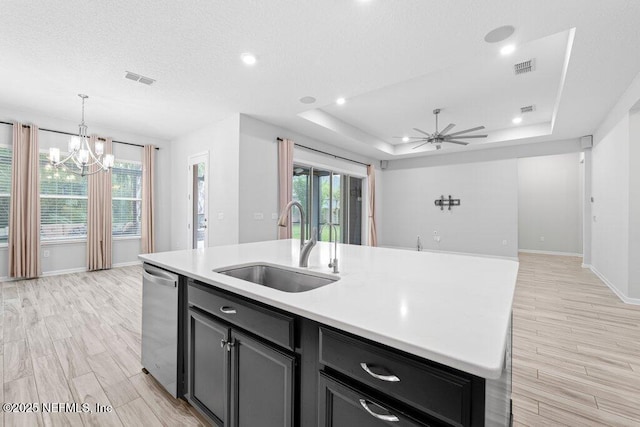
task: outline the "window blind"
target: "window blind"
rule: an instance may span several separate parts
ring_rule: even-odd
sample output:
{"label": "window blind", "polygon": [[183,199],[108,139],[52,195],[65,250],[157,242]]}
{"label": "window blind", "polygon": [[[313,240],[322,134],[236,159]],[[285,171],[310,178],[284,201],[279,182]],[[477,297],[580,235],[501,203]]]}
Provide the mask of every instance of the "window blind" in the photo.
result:
{"label": "window blind", "polygon": [[40,153],[40,162],[41,228],[41,240],[86,239],[87,227],[87,180],[70,172],[64,167],[56,169],[49,164],[47,153]]}
{"label": "window blind", "polygon": [[140,162],[126,161],[117,161],[112,170],[112,214],[113,236],[140,236],[141,232],[141,214],[142,182],[142,166]]}
{"label": "window blind", "polygon": [[8,240],[8,228],[10,204],[11,182],[11,176],[12,170],[11,166],[12,158],[12,151],[10,147],[0,146],[0,243],[6,243]]}

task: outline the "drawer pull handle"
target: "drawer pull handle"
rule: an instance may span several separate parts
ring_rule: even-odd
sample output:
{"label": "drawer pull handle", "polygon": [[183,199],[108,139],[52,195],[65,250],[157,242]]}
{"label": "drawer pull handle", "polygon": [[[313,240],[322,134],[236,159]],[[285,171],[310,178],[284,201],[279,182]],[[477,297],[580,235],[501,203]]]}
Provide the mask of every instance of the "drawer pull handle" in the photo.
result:
{"label": "drawer pull handle", "polygon": [[372,371],[367,364],[363,362],[359,364],[363,370],[373,377],[380,380],[391,382],[399,382],[400,380],[397,376],[393,375],[383,375],[377,374]]}
{"label": "drawer pull handle", "polygon": [[[399,422],[399,418],[397,416],[390,414],[388,415],[378,414],[374,412],[369,408],[367,400],[363,399],[359,399],[359,401],[362,407],[372,416],[376,418],[384,421],[393,422]],[[386,409],[381,407],[381,408],[386,410]]]}
{"label": "drawer pull handle", "polygon": [[223,306],[219,308],[221,312],[227,314],[235,314],[238,312],[232,307],[227,306]]}

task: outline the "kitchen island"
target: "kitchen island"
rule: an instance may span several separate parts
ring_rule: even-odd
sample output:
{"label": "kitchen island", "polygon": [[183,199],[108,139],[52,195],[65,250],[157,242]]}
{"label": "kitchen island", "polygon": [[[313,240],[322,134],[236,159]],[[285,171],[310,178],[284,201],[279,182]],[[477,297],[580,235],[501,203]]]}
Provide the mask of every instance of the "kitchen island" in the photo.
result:
{"label": "kitchen island", "polygon": [[[332,393],[330,385],[335,383],[352,391],[361,382],[370,399],[358,399],[363,413],[386,422],[396,421],[385,406],[378,404],[388,395],[392,406],[407,414],[408,425],[424,425],[442,422],[446,425],[508,425],[510,390],[510,347],[511,309],[518,267],[517,261],[431,252],[419,252],[338,244],[339,273],[334,275],[328,265],[334,245],[321,241],[312,251],[306,271],[340,279],[335,282],[306,292],[285,292],[215,272],[222,268],[259,262],[297,269],[300,246],[296,239],[255,243],[141,255],[144,262],[181,275],[185,294],[182,315],[186,319],[180,333],[186,335],[183,370],[187,372],[198,363],[198,348],[188,344],[198,329],[198,321],[209,315],[224,324],[235,324],[241,334],[249,332],[258,342],[271,341],[277,351],[291,351],[292,375],[291,425],[310,425],[308,420],[317,419],[321,425],[340,425],[331,416],[340,412],[338,406],[326,412],[329,401],[339,395],[345,398],[348,393]],[[286,338],[270,339],[267,332],[252,328],[216,309],[207,310],[208,291],[216,293],[210,302],[245,303],[258,310],[273,309],[276,315],[292,319],[290,347]],[[417,379],[422,371],[453,386],[450,391],[458,401],[452,410],[447,403],[421,404],[403,389],[411,381],[389,374],[388,366],[396,362],[401,370],[414,363]],[[334,357],[329,351],[351,353],[349,345],[357,346],[361,342],[365,351],[398,359],[369,370],[362,361],[363,379],[348,366],[348,357]],[[240,426],[237,397],[220,398],[228,408],[219,409],[227,415],[212,417],[213,422]],[[193,403],[194,385],[189,383],[189,375],[185,375],[184,396]],[[222,333],[222,348],[231,351],[235,341]],[[380,379],[380,387],[369,381],[367,375]],[[226,370],[222,376],[234,376]],[[426,422],[419,417],[422,413],[427,417]],[[398,389],[386,390],[390,384]],[[439,392],[431,390],[432,398]],[[382,418],[376,417],[383,410]]]}

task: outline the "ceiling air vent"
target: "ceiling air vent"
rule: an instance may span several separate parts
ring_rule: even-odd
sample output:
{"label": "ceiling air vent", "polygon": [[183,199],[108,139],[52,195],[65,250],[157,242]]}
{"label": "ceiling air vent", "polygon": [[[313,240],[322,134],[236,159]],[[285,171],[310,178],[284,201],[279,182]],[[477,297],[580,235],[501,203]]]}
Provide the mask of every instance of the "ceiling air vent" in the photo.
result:
{"label": "ceiling air vent", "polygon": [[518,63],[514,65],[514,71],[516,75],[518,75],[531,72],[535,70],[535,59],[532,59]]}
{"label": "ceiling air vent", "polygon": [[125,78],[134,81],[147,85],[149,85],[153,84],[156,80],[151,78],[127,71],[125,71]]}
{"label": "ceiling air vent", "polygon": [[139,80],[138,81],[143,84],[150,85],[154,83],[155,81],[156,80],[147,77],[141,76]]}
{"label": "ceiling air vent", "polygon": [[521,114],[528,113],[535,111],[536,108],[535,105],[529,105],[520,108],[521,112]]}

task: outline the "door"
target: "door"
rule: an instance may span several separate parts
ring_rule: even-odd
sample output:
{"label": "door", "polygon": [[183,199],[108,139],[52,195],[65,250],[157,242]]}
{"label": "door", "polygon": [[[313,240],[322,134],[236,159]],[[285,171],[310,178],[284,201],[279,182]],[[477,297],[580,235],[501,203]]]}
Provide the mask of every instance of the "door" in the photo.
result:
{"label": "door", "polygon": [[189,157],[188,165],[189,177],[188,200],[189,206],[188,235],[189,247],[195,249],[208,247],[208,156],[208,152]]}
{"label": "door", "polygon": [[229,340],[230,330],[227,326],[208,315],[190,308],[189,313],[189,330],[188,337],[189,361],[188,365],[189,383],[189,399],[192,404],[196,405],[213,421],[220,427],[228,425],[229,366],[229,360],[230,354],[229,349],[225,344]]}
{"label": "door", "polygon": [[319,381],[319,422],[318,427],[343,427],[366,426],[371,427],[382,426],[415,427],[432,425],[434,426],[442,424],[419,423],[401,412],[377,402],[366,395],[321,373]]}
{"label": "door", "polygon": [[294,413],[294,356],[283,353],[244,334],[233,330],[232,335],[233,346],[231,364],[231,408],[232,426],[243,427],[289,427],[293,425]]}

